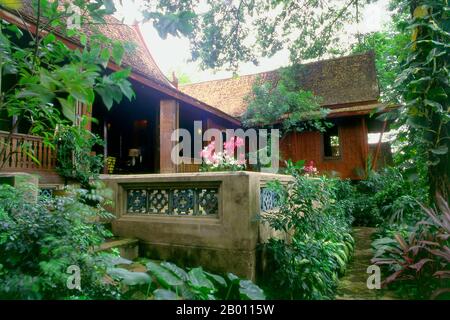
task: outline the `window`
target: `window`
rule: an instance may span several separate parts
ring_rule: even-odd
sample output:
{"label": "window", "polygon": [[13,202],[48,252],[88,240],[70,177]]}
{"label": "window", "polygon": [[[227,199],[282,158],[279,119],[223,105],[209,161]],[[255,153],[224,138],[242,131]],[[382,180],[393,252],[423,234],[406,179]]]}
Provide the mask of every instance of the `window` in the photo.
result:
{"label": "window", "polygon": [[338,128],[337,126],[333,126],[332,128],[328,128],[326,132],[323,135],[324,159],[336,159],[341,157],[340,142]]}

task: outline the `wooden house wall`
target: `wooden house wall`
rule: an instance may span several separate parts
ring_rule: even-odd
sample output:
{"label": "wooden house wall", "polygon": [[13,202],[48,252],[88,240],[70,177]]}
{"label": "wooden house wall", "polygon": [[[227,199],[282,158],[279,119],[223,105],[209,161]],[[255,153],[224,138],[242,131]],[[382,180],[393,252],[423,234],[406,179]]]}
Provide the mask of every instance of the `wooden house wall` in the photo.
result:
{"label": "wooden house wall", "polygon": [[282,159],[292,159],[293,161],[304,160],[308,161],[313,160],[316,166],[320,172],[336,172],[341,178],[362,179],[358,172],[365,167],[368,152],[367,129],[364,117],[341,119],[337,124],[339,132],[340,148],[341,155],[339,159],[325,159],[323,155],[323,140],[322,133],[318,131],[298,132],[291,132],[280,141],[280,150]]}

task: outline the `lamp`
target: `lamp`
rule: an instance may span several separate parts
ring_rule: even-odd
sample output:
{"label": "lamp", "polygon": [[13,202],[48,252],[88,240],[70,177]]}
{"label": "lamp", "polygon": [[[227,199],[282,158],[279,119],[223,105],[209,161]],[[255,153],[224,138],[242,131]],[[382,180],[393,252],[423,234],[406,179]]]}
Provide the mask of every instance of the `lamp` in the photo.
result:
{"label": "lamp", "polygon": [[132,166],[135,166],[136,162],[136,158],[140,156],[140,149],[129,149],[128,156],[132,158]]}

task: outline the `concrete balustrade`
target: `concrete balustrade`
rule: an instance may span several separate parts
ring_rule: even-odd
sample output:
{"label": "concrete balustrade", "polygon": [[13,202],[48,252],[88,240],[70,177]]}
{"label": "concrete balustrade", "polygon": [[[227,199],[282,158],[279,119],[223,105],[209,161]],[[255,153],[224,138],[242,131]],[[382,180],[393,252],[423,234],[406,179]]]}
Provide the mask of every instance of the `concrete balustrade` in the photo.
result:
{"label": "concrete balustrade", "polygon": [[[262,241],[258,216],[262,208],[271,210],[275,204],[273,196],[265,187],[268,181],[277,180],[283,183],[289,183],[291,176],[241,171],[237,172],[191,173],[135,175],[102,175],[101,179],[115,192],[114,206],[111,210],[117,218],[112,222],[112,229],[115,236],[140,239],[140,255],[151,258],[172,261],[184,266],[202,266],[214,272],[231,272],[250,279],[255,279],[257,262],[257,246]],[[266,200],[261,202],[261,193]]]}

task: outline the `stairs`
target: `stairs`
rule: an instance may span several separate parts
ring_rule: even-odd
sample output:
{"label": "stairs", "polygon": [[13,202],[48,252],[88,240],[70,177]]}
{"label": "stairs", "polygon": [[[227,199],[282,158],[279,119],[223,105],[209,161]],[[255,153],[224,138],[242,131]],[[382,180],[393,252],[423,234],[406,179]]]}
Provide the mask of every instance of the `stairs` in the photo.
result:
{"label": "stairs", "polygon": [[95,251],[108,251],[114,249],[118,249],[120,253],[120,256],[124,258],[129,260],[133,260],[137,258],[139,254],[139,240],[134,238],[111,238],[105,241],[105,242],[95,249]]}

